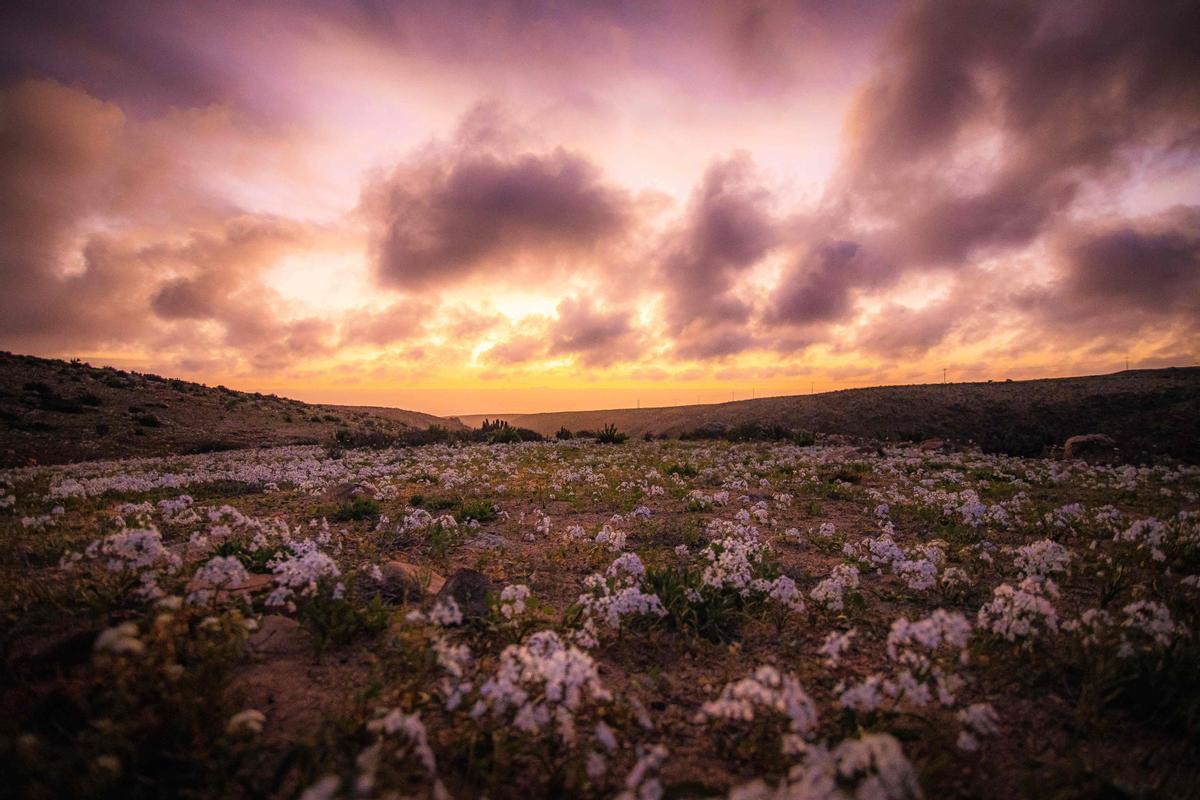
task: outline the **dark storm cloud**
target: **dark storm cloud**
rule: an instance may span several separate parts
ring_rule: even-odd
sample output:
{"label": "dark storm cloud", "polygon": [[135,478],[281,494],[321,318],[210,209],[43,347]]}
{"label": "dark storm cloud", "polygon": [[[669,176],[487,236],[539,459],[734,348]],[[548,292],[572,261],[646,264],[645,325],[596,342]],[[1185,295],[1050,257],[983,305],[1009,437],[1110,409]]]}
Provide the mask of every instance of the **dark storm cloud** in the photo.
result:
{"label": "dark storm cloud", "polygon": [[374,240],[377,276],[384,285],[410,289],[450,285],[484,269],[495,276],[529,258],[537,258],[542,266],[591,254],[606,243],[620,237],[634,222],[634,200],[623,190],[605,183],[598,169],[585,157],[559,148],[543,152],[515,152],[489,115],[468,114],[452,144],[430,147],[367,188],[362,207],[376,229]]}

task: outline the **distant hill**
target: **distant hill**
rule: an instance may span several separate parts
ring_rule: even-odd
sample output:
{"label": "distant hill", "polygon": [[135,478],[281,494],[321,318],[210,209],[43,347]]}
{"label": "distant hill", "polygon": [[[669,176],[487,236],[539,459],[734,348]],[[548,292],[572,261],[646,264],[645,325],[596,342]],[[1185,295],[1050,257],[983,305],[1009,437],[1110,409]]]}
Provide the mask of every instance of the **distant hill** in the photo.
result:
{"label": "distant hill", "polygon": [[480,427],[485,420],[496,421],[496,420],[507,421],[513,424],[513,420],[529,415],[515,414],[473,414],[471,415],[461,415],[447,418],[457,421],[469,427],[476,428]]}
{"label": "distant hill", "polygon": [[58,463],[103,458],[149,456],[278,445],[327,442],[341,428],[377,430],[388,435],[438,425],[452,430],[464,428],[458,423],[427,414],[399,409],[309,404],[273,395],[251,393],[109,368],[96,368],[82,363],[0,353],[0,466],[9,467],[31,463]]}
{"label": "distant hill", "polygon": [[740,430],[774,427],[889,441],[918,441],[933,438],[977,444],[986,451],[1035,456],[1077,434],[1104,433],[1115,438],[1125,459],[1146,460],[1167,456],[1200,464],[1200,367],[1136,370],[1100,376],[1019,381],[894,386],[677,407],[441,417],[393,408],[306,404],[296,400],[79,363],[0,353],[0,467],[134,456],[147,456],[330,441],[339,429],[394,435],[438,425],[452,431],[478,426],[486,416],[551,436],[564,426],[571,431],[598,430],[610,423],[629,435],[734,435]]}
{"label": "distant hill", "polygon": [[510,424],[552,436],[559,428],[597,430],[609,423],[635,437],[648,433],[675,436],[701,431],[711,434],[744,426],[771,426],[894,441],[940,438],[977,444],[986,451],[1034,456],[1076,434],[1105,433],[1117,440],[1123,457],[1140,460],[1166,455],[1200,464],[1200,367],[1126,371],[1102,376],[1015,381],[880,387],[702,405],[672,407],[502,415]]}

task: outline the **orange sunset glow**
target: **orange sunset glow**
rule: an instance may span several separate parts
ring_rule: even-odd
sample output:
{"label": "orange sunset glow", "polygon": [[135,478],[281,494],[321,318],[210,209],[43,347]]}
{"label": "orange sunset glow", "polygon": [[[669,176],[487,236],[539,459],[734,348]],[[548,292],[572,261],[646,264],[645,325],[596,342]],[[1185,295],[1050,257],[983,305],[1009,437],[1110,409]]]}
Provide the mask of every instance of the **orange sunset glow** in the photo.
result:
{"label": "orange sunset glow", "polygon": [[1056,376],[1196,363],[1200,335],[1200,105],[1194,7],[1184,3],[813,2],[409,3],[29,3],[7,7],[0,37],[0,349],[91,362],[320,402],[396,406],[440,415],[691,404],[873,385]]}

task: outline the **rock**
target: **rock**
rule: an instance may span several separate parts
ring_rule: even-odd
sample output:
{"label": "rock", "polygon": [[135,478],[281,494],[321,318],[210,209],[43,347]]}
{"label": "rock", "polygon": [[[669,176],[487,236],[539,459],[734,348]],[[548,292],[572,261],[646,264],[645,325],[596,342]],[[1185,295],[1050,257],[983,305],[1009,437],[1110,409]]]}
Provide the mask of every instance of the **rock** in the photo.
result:
{"label": "rock", "polygon": [[1111,463],[1116,461],[1118,455],[1117,444],[1115,440],[1104,434],[1087,434],[1074,436],[1067,439],[1063,448],[1063,457],[1069,459],[1082,459],[1092,463]]}
{"label": "rock", "polygon": [[271,574],[249,573],[244,581],[236,584],[218,584],[202,578],[193,577],[187,585],[187,593],[190,594],[201,591],[211,592],[215,590],[215,602],[226,602],[231,598],[248,597],[253,594],[264,590],[274,585],[274,578]]}
{"label": "rock", "polygon": [[280,615],[265,615],[260,619],[258,628],[248,636],[247,645],[255,653],[266,656],[276,656],[294,655],[311,650],[311,644],[307,634],[296,620]]}
{"label": "rock", "polygon": [[426,593],[435,594],[441,591],[446,582],[441,575],[429,568],[421,568],[403,561],[396,560],[385,563],[380,569],[382,578],[378,591],[385,599],[404,601],[417,601],[424,597]]}
{"label": "rock", "polygon": [[358,499],[367,499],[374,500],[378,499],[378,493],[375,487],[367,483],[361,482],[350,482],[336,485],[328,489],[323,496],[323,500],[328,503],[338,505],[344,505]]}
{"label": "rock", "polygon": [[488,596],[493,590],[490,579],[478,571],[467,569],[460,569],[450,577],[437,595],[439,600],[452,596],[465,619],[486,617],[489,613]]}
{"label": "rock", "polygon": [[506,540],[497,534],[484,532],[466,542],[464,546],[470,548],[493,550],[506,548],[507,544]]}

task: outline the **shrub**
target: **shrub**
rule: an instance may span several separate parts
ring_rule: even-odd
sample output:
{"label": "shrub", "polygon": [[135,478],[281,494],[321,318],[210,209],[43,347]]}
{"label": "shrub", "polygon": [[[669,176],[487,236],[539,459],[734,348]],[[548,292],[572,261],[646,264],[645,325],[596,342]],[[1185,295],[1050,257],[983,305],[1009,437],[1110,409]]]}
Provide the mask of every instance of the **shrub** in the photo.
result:
{"label": "shrub", "polygon": [[380,512],[380,505],[377,501],[367,498],[359,498],[343,505],[334,512],[333,516],[336,521],[341,522],[359,521],[376,518]]}
{"label": "shrub", "polygon": [[518,443],[522,440],[520,435],[516,429],[509,427],[506,422],[503,427],[493,429],[488,437],[488,441],[492,443],[499,443],[503,444]]}
{"label": "shrub", "polygon": [[607,423],[596,437],[598,442],[608,444],[620,444],[625,442],[628,438],[626,434],[618,431],[615,425]]}
{"label": "shrub", "polygon": [[398,445],[403,446],[419,446],[444,443],[451,441],[451,434],[445,427],[435,425],[425,429],[416,429],[403,432],[398,438]]}
{"label": "shrub", "polygon": [[496,518],[497,511],[493,504],[485,500],[475,499],[465,501],[454,515],[456,520],[461,523],[473,519],[481,523],[490,521]]}
{"label": "shrub", "polygon": [[657,595],[667,613],[663,620],[673,629],[691,636],[697,636],[712,641],[728,641],[735,638],[746,611],[748,601],[735,591],[719,590],[704,586],[700,574],[693,570],[672,567],[656,569],[648,569],[643,580],[644,591]]}
{"label": "shrub", "polygon": [[397,438],[378,430],[354,429],[343,427],[335,431],[333,438],[333,446],[350,449],[368,448],[373,449],[383,449],[397,444]]}
{"label": "shrub", "polygon": [[387,628],[389,613],[379,597],[375,597],[369,604],[360,608],[343,598],[335,597],[328,593],[321,592],[304,602],[298,615],[313,634],[314,651],[319,654],[331,645],[344,646],[360,636],[377,634]]}
{"label": "shrub", "polygon": [[561,441],[570,440],[574,437],[569,429],[564,426],[562,426],[555,435],[556,439]]}
{"label": "shrub", "polygon": [[432,497],[426,498],[421,495],[414,495],[414,500],[418,499],[422,500],[422,504],[425,509],[432,513],[433,512],[455,508],[460,505],[460,501],[457,497],[450,496]]}

